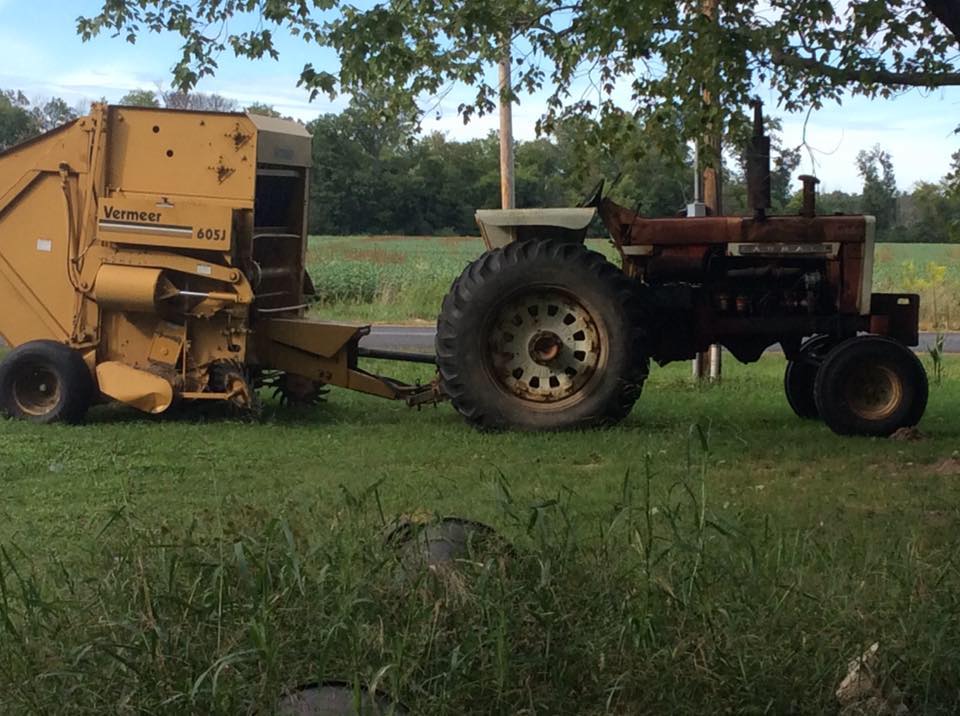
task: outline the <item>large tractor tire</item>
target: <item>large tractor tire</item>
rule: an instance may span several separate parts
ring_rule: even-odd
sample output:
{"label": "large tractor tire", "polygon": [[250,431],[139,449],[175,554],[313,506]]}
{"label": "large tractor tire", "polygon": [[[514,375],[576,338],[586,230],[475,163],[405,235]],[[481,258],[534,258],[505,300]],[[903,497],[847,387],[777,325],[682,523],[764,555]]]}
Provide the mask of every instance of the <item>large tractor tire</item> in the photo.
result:
{"label": "large tractor tire", "polygon": [[829,352],[818,372],[815,384],[815,394],[818,410],[825,423],[835,432],[843,435],[888,436],[902,428],[915,426],[925,413],[928,397],[928,385],[927,376],[921,362],[911,350],[895,340],[877,336],[860,336],[843,341]]}
{"label": "large tractor tire", "polygon": [[820,417],[814,394],[816,376],[826,355],[837,341],[829,336],[815,336],[804,343],[797,358],[787,362],[784,378],[784,388],[788,403],[798,417],[805,419],[816,419]]}
{"label": "large tractor tire", "polygon": [[89,369],[78,352],[60,343],[44,340],[26,343],[11,351],[0,364],[0,410],[10,417],[38,423],[77,423],[82,421],[94,398],[95,386]]}
{"label": "large tractor tire", "polygon": [[578,244],[533,239],[490,251],[468,266],[446,295],[438,322],[436,344],[437,362],[443,389],[457,410],[471,423],[483,429],[558,430],[616,424],[629,413],[640,394],[649,370],[649,360],[644,348],[642,315],[634,284],[602,256]]}

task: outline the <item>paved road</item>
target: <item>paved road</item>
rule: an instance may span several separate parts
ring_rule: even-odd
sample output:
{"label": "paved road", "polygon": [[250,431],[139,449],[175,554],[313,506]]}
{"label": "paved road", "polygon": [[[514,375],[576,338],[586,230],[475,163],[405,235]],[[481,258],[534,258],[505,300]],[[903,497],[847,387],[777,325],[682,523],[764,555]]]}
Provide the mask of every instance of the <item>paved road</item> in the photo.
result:
{"label": "paved road", "polygon": [[373,326],[370,335],[361,339],[360,344],[362,348],[424,354],[432,354],[434,350],[435,327],[431,326]]}
{"label": "paved road", "polygon": [[[360,343],[361,347],[377,350],[383,350],[419,354],[432,354],[434,349],[434,341],[435,329],[431,326],[374,326],[370,335],[362,339]],[[960,353],[960,333],[951,333],[946,336],[945,348],[948,353]],[[928,346],[932,344],[936,335],[932,333],[921,333],[920,350],[925,352]],[[773,352],[779,352],[779,345],[769,349]]]}

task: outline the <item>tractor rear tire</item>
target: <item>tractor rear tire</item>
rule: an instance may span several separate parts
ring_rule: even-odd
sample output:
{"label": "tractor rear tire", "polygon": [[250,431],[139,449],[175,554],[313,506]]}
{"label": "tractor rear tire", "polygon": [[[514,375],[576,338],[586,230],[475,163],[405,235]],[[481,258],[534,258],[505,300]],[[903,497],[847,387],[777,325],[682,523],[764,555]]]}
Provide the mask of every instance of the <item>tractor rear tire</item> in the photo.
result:
{"label": "tractor rear tire", "polygon": [[798,417],[812,420],[820,417],[815,398],[814,391],[816,377],[824,357],[836,343],[836,339],[821,335],[807,340],[800,349],[800,355],[794,360],[788,361],[784,377],[784,388],[788,403]]}
{"label": "tractor rear tire", "polygon": [[528,240],[488,252],[467,267],[446,296],[437,324],[436,353],[442,388],[460,414],[470,423],[482,429],[540,431],[586,428],[617,423],[629,413],[640,394],[650,368],[643,338],[642,308],[633,282],[601,255],[579,244],[546,240]]}
{"label": "tractor rear tire", "polygon": [[0,364],[0,411],[10,417],[37,423],[80,423],[95,398],[95,384],[88,367],[79,353],[65,345],[53,341],[41,340],[24,344],[11,351]]}
{"label": "tractor rear tire", "polygon": [[815,395],[818,409],[825,423],[836,433],[843,435],[888,436],[900,429],[915,426],[925,413],[928,397],[928,379],[922,364],[913,351],[893,339],[877,336],[859,336],[842,342],[830,351],[821,366],[816,378]]}

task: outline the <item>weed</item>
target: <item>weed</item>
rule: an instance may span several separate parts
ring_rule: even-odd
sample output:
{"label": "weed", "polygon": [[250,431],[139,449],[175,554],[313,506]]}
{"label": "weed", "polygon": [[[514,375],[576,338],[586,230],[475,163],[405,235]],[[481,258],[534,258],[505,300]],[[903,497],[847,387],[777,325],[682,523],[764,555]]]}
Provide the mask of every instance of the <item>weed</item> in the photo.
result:
{"label": "weed", "polygon": [[942,329],[937,331],[933,344],[928,347],[928,352],[930,356],[934,371],[934,381],[935,385],[940,386],[943,380],[944,366],[944,357],[945,335]]}

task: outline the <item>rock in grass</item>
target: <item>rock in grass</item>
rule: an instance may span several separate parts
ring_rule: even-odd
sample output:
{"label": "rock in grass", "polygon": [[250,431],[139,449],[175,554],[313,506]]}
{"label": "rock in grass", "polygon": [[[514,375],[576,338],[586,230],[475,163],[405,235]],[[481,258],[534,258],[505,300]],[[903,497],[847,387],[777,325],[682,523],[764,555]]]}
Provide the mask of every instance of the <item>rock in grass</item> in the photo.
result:
{"label": "rock in grass", "polygon": [[859,657],[851,660],[848,664],[848,673],[836,690],[836,697],[841,707],[840,716],[906,716],[910,713],[902,698],[902,693],[894,686],[885,694],[878,674],[879,662],[879,643],[874,643]]}

